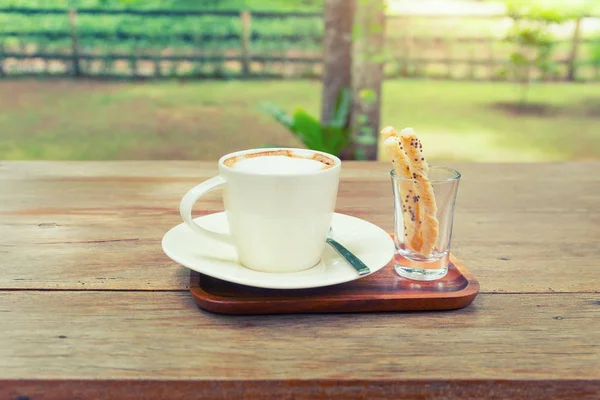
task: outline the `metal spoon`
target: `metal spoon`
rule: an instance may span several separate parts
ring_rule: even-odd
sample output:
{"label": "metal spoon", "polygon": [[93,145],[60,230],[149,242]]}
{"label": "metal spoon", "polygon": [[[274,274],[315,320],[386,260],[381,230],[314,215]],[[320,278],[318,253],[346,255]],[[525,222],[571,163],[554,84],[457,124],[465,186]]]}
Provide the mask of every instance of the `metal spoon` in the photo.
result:
{"label": "metal spoon", "polygon": [[330,226],[329,236],[326,240],[327,243],[332,246],[333,249],[348,262],[351,266],[355,268],[360,277],[371,273],[371,270],[357,257],[345,247],[335,240],[331,238],[332,230]]}

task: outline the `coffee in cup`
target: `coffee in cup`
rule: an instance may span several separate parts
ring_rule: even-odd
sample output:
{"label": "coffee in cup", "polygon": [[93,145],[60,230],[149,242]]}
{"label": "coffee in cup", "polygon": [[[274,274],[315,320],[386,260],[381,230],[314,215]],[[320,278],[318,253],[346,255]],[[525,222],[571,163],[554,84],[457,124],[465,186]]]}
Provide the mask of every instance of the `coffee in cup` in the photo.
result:
{"label": "coffee in cup", "polygon": [[307,173],[326,169],[335,165],[335,160],[318,153],[301,155],[291,150],[271,150],[261,152],[245,154],[229,157],[224,160],[224,164],[235,169],[247,172],[261,174],[275,174],[279,175]]}
{"label": "coffee in cup", "polygon": [[[324,248],[336,202],[341,162],[337,157],[326,153],[303,149],[252,149],[225,155],[218,161],[219,175],[204,182],[189,191],[181,201],[180,212],[183,219],[191,229],[207,238],[227,243],[235,247],[241,264],[251,269],[266,272],[295,272],[310,268],[319,263]],[[194,221],[191,214],[194,203],[205,194],[218,188],[223,188],[223,197],[230,233],[226,234],[214,232],[203,228]]]}

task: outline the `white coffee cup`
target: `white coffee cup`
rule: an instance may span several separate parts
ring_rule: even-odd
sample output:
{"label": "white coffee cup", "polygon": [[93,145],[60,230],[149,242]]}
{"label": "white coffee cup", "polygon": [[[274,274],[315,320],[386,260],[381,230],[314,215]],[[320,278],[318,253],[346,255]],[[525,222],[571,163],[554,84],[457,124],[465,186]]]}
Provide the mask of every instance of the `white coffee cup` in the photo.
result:
{"label": "white coffee cup", "polygon": [[[252,149],[224,155],[218,162],[219,174],[191,189],[183,198],[180,205],[180,213],[183,219],[192,230],[205,237],[235,246],[239,261],[245,267],[259,271],[275,273],[294,272],[308,269],[319,263],[324,248],[336,202],[341,164],[338,158],[330,154],[304,149]],[[197,224],[192,218],[192,208],[197,200],[205,194],[218,188],[222,188],[225,209],[229,226],[229,234],[213,232]],[[270,154],[281,155],[283,151],[290,155],[304,166],[303,160],[318,159],[325,162],[323,169],[309,171],[304,168],[282,168],[272,171],[261,169],[260,164],[254,164],[255,168],[242,168],[240,161],[252,158],[266,157]]]}

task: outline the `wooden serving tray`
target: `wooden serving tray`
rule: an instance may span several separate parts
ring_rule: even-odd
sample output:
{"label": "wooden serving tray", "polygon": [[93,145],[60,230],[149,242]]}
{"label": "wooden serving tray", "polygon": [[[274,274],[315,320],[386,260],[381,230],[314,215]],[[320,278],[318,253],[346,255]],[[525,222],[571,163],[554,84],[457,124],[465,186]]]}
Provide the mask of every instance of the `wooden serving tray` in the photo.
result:
{"label": "wooden serving tray", "polygon": [[228,314],[267,314],[359,312],[448,310],[461,308],[471,304],[479,291],[479,284],[475,278],[457,259],[450,255],[451,264],[447,275],[439,280],[427,282],[414,281],[402,278],[395,273],[393,261],[376,273],[348,283],[312,289],[282,290],[256,288],[227,282],[192,271],[190,275],[190,290],[199,307],[212,312]]}

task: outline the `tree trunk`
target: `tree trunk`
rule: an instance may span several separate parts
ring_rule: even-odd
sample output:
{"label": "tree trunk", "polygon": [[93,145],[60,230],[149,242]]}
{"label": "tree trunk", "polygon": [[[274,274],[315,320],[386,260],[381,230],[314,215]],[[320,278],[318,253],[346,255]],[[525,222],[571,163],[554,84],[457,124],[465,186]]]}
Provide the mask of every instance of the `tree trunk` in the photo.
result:
{"label": "tree trunk", "polygon": [[[324,14],[325,29],[324,34],[324,65],[322,99],[321,116],[321,122],[324,126],[331,121],[338,96],[344,88],[351,89],[352,43],[352,32],[354,8],[354,0],[326,0]],[[339,156],[344,159],[348,159],[352,154],[345,148]],[[348,118],[348,128],[350,125],[350,118]]]}
{"label": "tree trunk", "polygon": [[581,31],[581,26],[582,18],[580,17],[576,19],[575,24],[570,54],[568,61],[568,69],[567,80],[572,82],[576,80],[577,62],[578,48],[580,39]]}
{"label": "tree trunk", "polygon": [[72,53],[71,51],[72,63],[72,74],[75,76],[81,76],[81,69],[79,57],[79,50],[77,34],[77,12],[75,8],[71,8],[68,12],[68,21],[70,26],[71,32],[71,45]]}
{"label": "tree trunk", "polygon": [[384,0],[357,0],[353,34],[354,32],[353,67],[352,71],[353,85],[353,107],[351,119],[352,131],[351,136],[354,148],[354,155],[357,160],[377,160],[378,138],[380,119],[381,89],[383,77],[385,29],[385,17]]}

